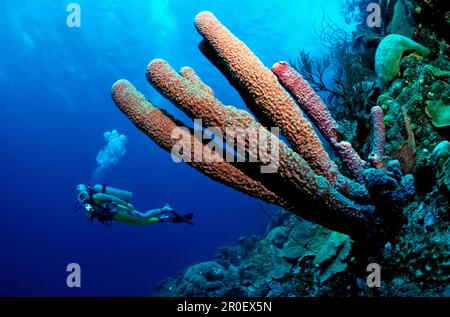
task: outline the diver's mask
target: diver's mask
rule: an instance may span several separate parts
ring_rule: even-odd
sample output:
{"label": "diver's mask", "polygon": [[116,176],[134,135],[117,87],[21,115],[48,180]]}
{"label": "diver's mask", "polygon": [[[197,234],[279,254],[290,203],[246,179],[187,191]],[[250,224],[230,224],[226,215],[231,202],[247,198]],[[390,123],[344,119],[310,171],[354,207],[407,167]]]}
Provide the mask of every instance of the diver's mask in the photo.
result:
{"label": "diver's mask", "polygon": [[81,184],[76,187],[77,200],[81,203],[82,203],[86,202],[89,198],[90,195],[89,194],[88,187],[82,184]]}

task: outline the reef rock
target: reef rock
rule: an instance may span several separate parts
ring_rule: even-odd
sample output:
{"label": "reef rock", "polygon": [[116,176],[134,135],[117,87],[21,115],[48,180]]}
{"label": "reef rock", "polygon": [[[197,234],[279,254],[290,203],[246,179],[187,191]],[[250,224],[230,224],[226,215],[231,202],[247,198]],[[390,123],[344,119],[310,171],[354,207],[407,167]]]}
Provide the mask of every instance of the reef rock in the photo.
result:
{"label": "reef rock", "polygon": [[[275,215],[268,227],[267,233],[262,237],[241,238],[235,246],[221,247],[214,261],[200,263],[189,268],[177,277],[164,280],[158,288],[157,296],[363,296],[445,296],[450,280],[450,235],[448,226],[449,216],[449,200],[436,186],[427,196],[405,207],[403,212],[407,221],[398,236],[387,242],[381,254],[372,255],[362,252],[367,246],[357,245],[347,236],[308,222],[283,210]],[[373,289],[367,287],[365,272],[367,263],[379,263],[383,269],[383,282],[381,288]],[[432,155],[441,167],[442,160],[448,161],[450,143],[446,141],[440,144]],[[448,163],[446,171],[448,176]]]}
{"label": "reef rock", "polygon": [[271,241],[273,245],[277,247],[278,248],[282,248],[285,243],[288,239],[286,227],[280,226],[281,227],[276,227],[271,231],[267,234],[266,240]]}
{"label": "reef rock", "polygon": [[322,291],[318,285],[326,285],[331,278],[342,272],[347,268],[352,242],[348,236],[330,230],[301,219],[284,211],[280,211],[273,219],[269,225],[266,235],[258,239],[252,238],[241,238],[236,246],[223,247],[217,252],[215,261],[200,263],[189,268],[177,278],[168,279],[162,282],[158,289],[158,295],[167,296],[291,296],[300,292],[306,295],[311,295]]}
{"label": "reef rock", "polygon": [[217,263],[212,261],[210,262],[205,262],[197,264],[187,269],[183,276],[182,282],[178,286],[176,292],[181,292],[187,296],[204,296],[213,294],[223,288],[227,273],[224,267]]}
{"label": "reef rock", "polygon": [[347,268],[346,260],[350,253],[351,247],[351,241],[348,236],[336,232],[332,232],[329,237],[326,243],[322,247],[319,252],[314,259],[313,264],[320,268],[320,282],[322,283],[335,274],[339,273],[343,271]]}
{"label": "reef rock", "polygon": [[[429,64],[425,63],[423,59],[416,55],[412,55],[402,59],[400,66],[402,73],[400,77],[393,81],[385,93],[379,96],[377,103],[384,111],[384,120],[386,128],[386,144],[385,151],[386,155],[398,159],[404,172],[412,173],[416,181],[416,188],[419,194],[429,193],[434,183],[433,163],[431,157],[432,152],[436,146],[448,136],[445,127],[438,128],[435,123],[436,119],[426,112],[430,103],[437,104],[441,100],[445,102],[449,93],[450,75],[450,64],[444,59],[438,59]],[[441,107],[450,107],[446,105]]]}
{"label": "reef rock", "polygon": [[445,193],[450,194],[450,142],[446,140],[439,143],[433,151],[432,154],[433,166],[435,167],[437,183],[437,186],[445,192]]}
{"label": "reef rock", "polygon": [[[362,159],[350,143],[340,138],[337,125],[327,107],[303,77],[285,62],[276,62],[270,70],[211,13],[203,12],[197,16],[195,24],[204,40],[200,46],[203,52],[224,73],[258,117],[259,121],[243,110],[222,104],[207,85],[190,69],[185,67],[178,73],[165,60],[155,59],[148,65],[147,78],[160,93],[193,118],[202,118],[209,126],[251,128],[260,128],[262,123],[280,127],[289,144],[279,142],[282,163],[278,172],[268,178],[262,173],[257,175],[220,159],[214,164],[194,160],[191,165],[213,179],[255,197],[289,210],[295,214],[282,211],[271,221],[263,237],[242,237],[235,246],[220,247],[214,260],[189,267],[177,277],[164,281],[160,286],[158,295],[177,296],[438,296],[448,294],[450,257],[448,180],[449,150],[445,127],[448,121],[449,82],[450,66],[444,55],[433,46],[433,57],[440,56],[432,62],[422,57],[431,53],[429,49],[402,35],[392,33],[382,40],[376,51],[375,68],[380,85],[384,90],[375,107],[371,104],[378,95],[375,88],[366,102],[372,110],[370,114],[362,107],[357,118],[359,144],[372,138],[366,152],[377,154],[369,158],[370,164]],[[169,152],[175,144],[170,132],[183,125],[150,103],[127,80],[120,80],[114,85],[112,94],[117,106],[142,130],[159,145]],[[298,107],[305,111],[336,152],[347,170],[342,174],[323,146],[318,135]],[[383,269],[383,282],[381,288],[369,288],[365,282],[368,263],[378,263]],[[186,132],[187,144],[204,146],[194,135]],[[318,224],[313,224],[294,215],[299,215]],[[393,12],[399,11],[400,5],[394,5]]]}

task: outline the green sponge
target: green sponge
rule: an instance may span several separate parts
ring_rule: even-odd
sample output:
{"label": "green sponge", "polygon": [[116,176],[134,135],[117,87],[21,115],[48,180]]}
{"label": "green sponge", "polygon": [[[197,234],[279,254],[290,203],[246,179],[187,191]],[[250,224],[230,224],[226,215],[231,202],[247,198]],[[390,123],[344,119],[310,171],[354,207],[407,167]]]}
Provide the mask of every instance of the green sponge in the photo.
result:
{"label": "green sponge", "polygon": [[409,51],[418,53],[423,56],[427,56],[431,51],[427,48],[404,36],[397,34],[390,34],[381,41],[377,49],[375,59],[375,69],[379,83],[381,88],[385,88],[393,79],[397,77],[400,71],[400,62],[404,53]]}

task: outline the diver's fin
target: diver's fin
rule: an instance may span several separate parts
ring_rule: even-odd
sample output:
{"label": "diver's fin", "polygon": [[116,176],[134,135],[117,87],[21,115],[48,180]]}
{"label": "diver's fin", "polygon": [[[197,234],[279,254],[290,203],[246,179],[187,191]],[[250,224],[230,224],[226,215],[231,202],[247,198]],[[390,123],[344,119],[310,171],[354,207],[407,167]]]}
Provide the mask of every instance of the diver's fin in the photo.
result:
{"label": "diver's fin", "polygon": [[172,222],[177,223],[187,223],[193,226],[194,226],[194,224],[191,220],[193,219],[193,213],[189,213],[185,215],[181,215],[176,212],[173,210],[171,210],[170,213],[172,213],[174,217],[174,218],[172,221]]}
{"label": "diver's fin", "polygon": [[182,216],[188,220],[192,220],[193,218],[193,213],[188,213],[190,214],[186,214]]}

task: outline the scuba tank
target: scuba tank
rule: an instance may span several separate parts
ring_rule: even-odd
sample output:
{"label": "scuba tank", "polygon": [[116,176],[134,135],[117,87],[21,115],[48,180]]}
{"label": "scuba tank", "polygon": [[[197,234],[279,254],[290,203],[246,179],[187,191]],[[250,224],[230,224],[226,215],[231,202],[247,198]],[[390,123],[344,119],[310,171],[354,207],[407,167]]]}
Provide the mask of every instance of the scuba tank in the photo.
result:
{"label": "scuba tank", "polygon": [[132,199],[132,192],[127,191],[115,188],[102,184],[98,184],[93,186],[93,191],[96,193],[102,193],[113,196],[119,198],[127,203],[131,203]]}

